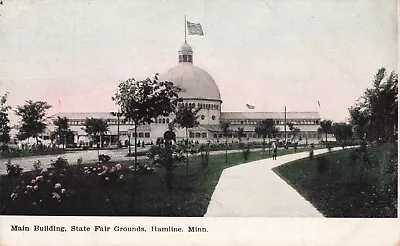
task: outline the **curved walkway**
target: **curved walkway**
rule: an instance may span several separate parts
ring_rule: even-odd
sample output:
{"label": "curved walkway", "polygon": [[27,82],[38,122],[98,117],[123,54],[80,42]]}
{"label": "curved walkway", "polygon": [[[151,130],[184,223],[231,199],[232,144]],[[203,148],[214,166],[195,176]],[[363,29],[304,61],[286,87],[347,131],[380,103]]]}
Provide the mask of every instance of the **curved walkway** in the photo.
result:
{"label": "curved walkway", "polygon": [[[308,157],[308,151],[299,153],[281,156],[274,160],[272,158],[256,161],[225,169],[222,173],[219,181],[213,194],[205,216],[210,217],[323,217],[323,215],[306,200],[300,194],[277,175],[271,169],[277,166],[302,158]],[[327,149],[314,150],[314,155],[326,153]],[[341,147],[332,148],[332,151],[341,150]]]}

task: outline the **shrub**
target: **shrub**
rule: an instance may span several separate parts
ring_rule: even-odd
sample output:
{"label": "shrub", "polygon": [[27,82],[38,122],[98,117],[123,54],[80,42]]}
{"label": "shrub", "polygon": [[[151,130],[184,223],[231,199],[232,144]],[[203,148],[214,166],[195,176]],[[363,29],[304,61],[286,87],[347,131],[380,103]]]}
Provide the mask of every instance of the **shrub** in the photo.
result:
{"label": "shrub", "polygon": [[41,213],[41,211],[57,211],[63,200],[65,200],[67,196],[67,189],[58,181],[62,172],[48,172],[47,170],[43,170],[40,175],[34,176],[25,176],[19,185],[15,188],[10,197],[11,199],[12,210],[23,211],[23,213],[33,214]]}
{"label": "shrub", "polygon": [[8,175],[13,176],[20,176],[22,174],[23,168],[22,168],[17,164],[11,164],[11,160],[9,160],[5,163],[6,167],[6,170]]}
{"label": "shrub", "polygon": [[98,157],[99,162],[104,163],[108,163],[110,161],[111,157],[108,155],[102,154],[101,153]]}
{"label": "shrub", "polygon": [[98,176],[102,184],[114,184],[119,179],[123,179],[123,176],[121,170],[122,170],[122,166],[121,164],[109,165],[104,165],[98,164],[92,167],[86,167],[84,168],[85,172],[85,174],[92,174]]}
{"label": "shrub", "polygon": [[40,160],[38,160],[34,162],[33,165],[33,170],[36,171],[40,171],[42,169],[42,165]]}
{"label": "shrub", "polygon": [[54,162],[52,161],[50,165],[53,167],[57,169],[65,168],[68,164],[68,163],[67,159],[64,158],[60,156],[60,157],[57,158]]}

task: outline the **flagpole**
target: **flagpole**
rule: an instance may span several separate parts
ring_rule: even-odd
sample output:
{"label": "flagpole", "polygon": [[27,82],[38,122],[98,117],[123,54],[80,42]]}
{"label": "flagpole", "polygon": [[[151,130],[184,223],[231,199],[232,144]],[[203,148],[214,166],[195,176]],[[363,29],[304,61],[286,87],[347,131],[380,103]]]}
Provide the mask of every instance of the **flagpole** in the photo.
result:
{"label": "flagpole", "polygon": [[185,25],[185,45],[187,43],[186,38],[187,34],[186,27],[187,26],[186,15],[185,16],[185,23],[184,21]]}

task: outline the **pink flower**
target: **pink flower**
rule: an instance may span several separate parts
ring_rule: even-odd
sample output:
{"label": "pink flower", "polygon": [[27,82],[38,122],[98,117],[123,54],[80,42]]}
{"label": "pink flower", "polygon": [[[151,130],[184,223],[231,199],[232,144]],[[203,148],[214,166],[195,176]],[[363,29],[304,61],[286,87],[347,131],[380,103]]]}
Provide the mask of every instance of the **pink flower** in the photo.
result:
{"label": "pink flower", "polygon": [[61,196],[56,192],[54,192],[52,193],[53,197],[51,198],[55,198],[59,200],[60,198],[61,200]]}
{"label": "pink flower", "polygon": [[36,181],[42,181],[43,180],[43,176],[37,176],[36,179]]}
{"label": "pink flower", "polygon": [[65,189],[61,189],[61,194],[64,194],[66,190]]}
{"label": "pink flower", "polygon": [[26,188],[26,189],[31,190],[33,187],[31,185],[27,185]]}
{"label": "pink flower", "polygon": [[36,183],[36,179],[32,179],[31,182],[31,184],[35,184]]}
{"label": "pink flower", "polygon": [[32,188],[35,190],[39,190],[37,189],[39,188],[38,185],[36,185]]}
{"label": "pink flower", "polygon": [[60,189],[61,188],[61,184],[60,183],[56,183],[54,187],[56,189]]}

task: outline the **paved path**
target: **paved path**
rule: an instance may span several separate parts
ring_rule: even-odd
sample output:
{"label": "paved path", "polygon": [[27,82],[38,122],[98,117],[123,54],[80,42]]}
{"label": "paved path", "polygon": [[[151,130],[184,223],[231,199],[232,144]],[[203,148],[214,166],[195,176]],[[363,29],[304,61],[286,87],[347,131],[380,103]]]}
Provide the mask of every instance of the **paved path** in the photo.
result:
{"label": "paved path", "polygon": [[[324,217],[313,206],[275,173],[271,169],[275,167],[291,161],[303,158],[308,157],[308,151],[299,153],[281,156],[274,160],[271,158],[252,162],[225,169],[222,173],[219,181],[213,194],[207,211],[205,217]],[[326,149],[314,150],[315,155],[326,153]],[[332,148],[332,152],[343,148],[339,147],[337,148]]]}

